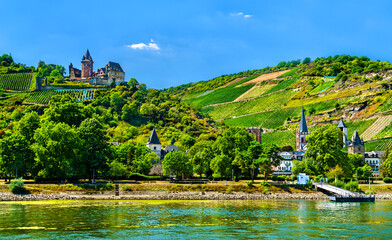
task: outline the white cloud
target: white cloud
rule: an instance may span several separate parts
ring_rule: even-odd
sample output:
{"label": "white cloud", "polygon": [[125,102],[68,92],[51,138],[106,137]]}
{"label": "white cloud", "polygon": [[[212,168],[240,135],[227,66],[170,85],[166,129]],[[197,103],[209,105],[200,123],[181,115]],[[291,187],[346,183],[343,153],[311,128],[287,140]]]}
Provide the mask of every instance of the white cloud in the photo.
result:
{"label": "white cloud", "polygon": [[232,13],[229,15],[234,16],[241,16],[245,13],[241,12],[237,12],[239,13]]}
{"label": "white cloud", "polygon": [[237,13],[232,13],[229,15],[234,16],[239,16],[245,18],[249,18],[253,16],[254,15],[244,14],[243,12],[239,12]]}
{"label": "white cloud", "polygon": [[147,44],[143,43],[140,43],[128,45],[125,46],[136,50],[153,50],[157,51],[160,50],[159,46],[155,43],[153,39],[151,39],[151,42]]}

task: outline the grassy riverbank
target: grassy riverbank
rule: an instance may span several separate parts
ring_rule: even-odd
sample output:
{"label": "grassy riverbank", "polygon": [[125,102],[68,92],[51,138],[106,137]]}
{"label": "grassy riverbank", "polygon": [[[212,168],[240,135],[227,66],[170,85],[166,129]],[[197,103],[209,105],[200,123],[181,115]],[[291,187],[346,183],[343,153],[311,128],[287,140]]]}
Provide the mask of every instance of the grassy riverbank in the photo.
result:
{"label": "grassy riverbank", "polygon": [[[258,181],[252,184],[246,181],[234,182],[229,181],[226,186],[225,181],[212,182],[208,182],[204,184],[184,184],[172,183],[165,181],[158,181],[148,182],[149,181],[132,182],[128,181],[124,182],[119,181],[114,183],[108,182],[104,182],[93,184],[39,184],[32,182],[28,182],[25,185],[27,192],[31,194],[104,194],[108,194],[115,191],[115,185],[119,185],[119,192],[123,194],[129,194],[142,193],[146,192],[151,193],[155,192],[160,193],[171,193],[192,192],[199,193],[203,192],[230,193],[264,194],[285,193],[293,194],[302,193],[315,193],[317,189],[307,186],[293,184],[292,182],[280,182],[282,183]],[[375,182],[374,184],[371,184],[371,191],[377,193],[392,193],[392,184],[387,184]],[[9,192],[9,184],[0,183],[0,192]],[[359,184],[359,190],[364,192],[368,191],[369,185],[365,184]]]}

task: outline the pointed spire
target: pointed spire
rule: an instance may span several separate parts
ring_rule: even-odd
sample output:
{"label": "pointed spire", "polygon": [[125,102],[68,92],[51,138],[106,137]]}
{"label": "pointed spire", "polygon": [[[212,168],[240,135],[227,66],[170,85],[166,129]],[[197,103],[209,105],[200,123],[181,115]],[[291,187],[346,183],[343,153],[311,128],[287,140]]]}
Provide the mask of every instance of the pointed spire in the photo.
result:
{"label": "pointed spire", "polygon": [[147,143],[148,144],[161,144],[155,130],[155,128],[154,128]]}
{"label": "pointed spire", "polygon": [[338,125],[339,128],[347,128],[344,122],[343,123],[343,119],[341,119]]}
{"label": "pointed spire", "polygon": [[302,108],[301,118],[300,121],[299,132],[308,132],[306,121],[304,112],[306,111]]}
{"label": "pointed spire", "polygon": [[363,142],[362,141],[357,131],[355,130],[354,132],[351,140],[354,145],[359,145]]}
{"label": "pointed spire", "polygon": [[91,61],[93,61],[88,49],[87,50],[85,54],[82,59],[82,61],[86,60]]}

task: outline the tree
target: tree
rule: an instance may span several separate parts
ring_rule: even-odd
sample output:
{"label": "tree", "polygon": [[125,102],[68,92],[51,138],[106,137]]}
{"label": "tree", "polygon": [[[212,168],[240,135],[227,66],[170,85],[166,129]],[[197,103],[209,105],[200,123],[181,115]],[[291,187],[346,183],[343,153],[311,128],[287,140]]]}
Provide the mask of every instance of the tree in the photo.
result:
{"label": "tree", "polygon": [[189,157],[185,152],[179,151],[174,151],[169,153],[165,156],[163,161],[162,164],[163,173],[167,175],[176,175],[177,179],[180,176],[184,177],[184,175],[192,174],[192,170],[191,165],[189,161]]}
{"label": "tree", "polygon": [[30,148],[30,143],[27,138],[18,132],[16,132],[11,135],[7,136],[0,140],[0,167],[3,173],[8,174],[16,178],[19,176],[24,176],[26,172],[30,171],[34,164],[34,154]]}
{"label": "tree", "polygon": [[242,173],[250,174],[251,176],[252,182],[254,181],[254,177],[257,173],[260,166],[262,165],[263,161],[261,157],[263,151],[262,147],[260,143],[256,141],[252,141],[246,151],[241,151],[236,154],[236,157],[234,161],[233,160],[233,165],[238,165],[241,170]]}
{"label": "tree", "polygon": [[[207,141],[203,140],[198,142],[190,148],[189,152],[190,158],[190,160],[193,166],[193,171],[201,177],[204,173],[207,177],[212,174],[211,173],[210,166],[211,161],[214,157],[214,153],[212,149],[213,142],[211,141]],[[171,139],[174,140],[174,138]]]}
{"label": "tree", "polygon": [[113,108],[114,109],[118,112],[120,112],[123,107],[125,103],[125,99],[119,94],[121,93],[116,92],[112,92],[110,95],[110,103]]}
{"label": "tree", "polygon": [[67,94],[63,95],[56,95],[52,97],[49,103],[49,108],[45,109],[44,118],[51,121],[65,123],[71,126],[79,126],[82,121],[91,115],[86,111],[82,104],[77,102]]}
{"label": "tree", "polygon": [[18,131],[21,135],[25,136],[27,141],[31,143],[33,142],[34,138],[34,134],[36,129],[40,127],[40,120],[38,114],[35,112],[30,112],[32,113],[28,113],[23,116],[16,126],[16,131]]}
{"label": "tree", "polygon": [[305,64],[309,64],[311,62],[311,58],[307,57],[303,60],[303,62],[301,63]]}
{"label": "tree", "polygon": [[382,161],[381,172],[384,177],[392,177],[392,147],[389,147],[386,151],[384,155],[380,160],[381,163]]}
{"label": "tree", "polygon": [[64,123],[57,123],[49,121],[46,121],[42,123],[41,127],[36,130],[34,137],[35,142],[32,147],[36,157],[36,168],[34,169],[36,177],[46,179],[65,179],[71,177],[75,177],[77,173],[83,166],[79,165],[80,155],[80,148],[81,142],[75,129]]}
{"label": "tree", "polygon": [[78,129],[79,135],[82,142],[81,162],[80,168],[84,169],[83,176],[87,177],[91,180],[96,171],[105,169],[105,160],[109,150],[107,141],[107,137],[105,136],[105,132],[102,126],[99,121],[93,118],[88,118],[83,121]]}
{"label": "tree", "polygon": [[283,146],[281,149],[282,152],[287,152],[294,151],[293,147],[290,145],[286,146]]}
{"label": "tree", "polygon": [[328,171],[329,178],[334,178],[336,177],[338,179],[342,178],[345,174],[345,173],[342,168],[338,165],[334,166],[336,167],[331,168],[329,172]]}
{"label": "tree", "polygon": [[367,179],[372,176],[373,171],[372,170],[371,166],[370,166],[367,164],[363,165],[365,166],[359,167],[357,169],[357,177],[360,179]]}
{"label": "tree", "polygon": [[344,153],[341,151],[342,145],[342,131],[335,126],[322,126],[313,131],[310,135],[307,136],[307,150],[305,156],[306,158],[310,158],[315,164],[317,167],[318,172],[324,174],[334,167],[340,162],[344,161],[346,157]]}
{"label": "tree", "polygon": [[219,178],[230,178],[234,172],[237,177],[240,173],[240,170],[238,166],[232,164],[236,157],[239,152],[246,151],[254,137],[243,128],[235,127],[230,127],[223,132],[222,136],[218,137],[213,146],[213,151],[215,152],[216,156],[211,162],[210,166],[214,173],[213,176]]}
{"label": "tree", "polygon": [[122,164],[122,163],[115,160],[109,164],[109,172],[112,177],[114,177],[114,176],[118,178],[119,176],[122,177],[127,175],[128,171],[126,165]]}
{"label": "tree", "polygon": [[264,147],[263,152],[260,157],[260,160],[258,160],[260,167],[260,171],[263,172],[266,181],[268,176],[272,170],[272,167],[275,166],[275,167],[279,165],[282,158],[277,154],[280,150],[280,148],[275,145],[271,144]]}
{"label": "tree", "polygon": [[132,103],[125,104],[122,108],[122,119],[126,121],[130,121],[135,117],[138,115],[138,107],[136,103],[134,102],[130,102]]}

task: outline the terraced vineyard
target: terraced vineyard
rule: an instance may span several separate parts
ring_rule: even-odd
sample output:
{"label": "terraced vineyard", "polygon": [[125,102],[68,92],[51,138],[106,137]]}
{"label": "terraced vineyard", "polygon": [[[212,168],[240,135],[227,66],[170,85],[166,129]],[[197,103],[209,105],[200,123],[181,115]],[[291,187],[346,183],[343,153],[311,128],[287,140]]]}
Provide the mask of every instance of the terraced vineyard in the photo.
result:
{"label": "terraced vineyard", "polygon": [[392,122],[392,115],[387,116],[379,117],[370,127],[365,130],[361,136],[364,140],[365,141],[372,139],[375,136],[387,126]]}
{"label": "terraced vineyard", "polygon": [[52,96],[57,95],[63,95],[68,94],[77,101],[84,101],[90,99],[92,99],[94,94],[94,89],[63,89],[59,90],[55,90],[39,91],[31,93],[30,96],[26,98],[25,103],[39,104],[44,105],[48,104]]}
{"label": "terraced vineyard", "polygon": [[33,77],[33,73],[16,73],[14,74],[0,74],[0,89],[6,90],[23,91],[28,91],[30,88]]}

